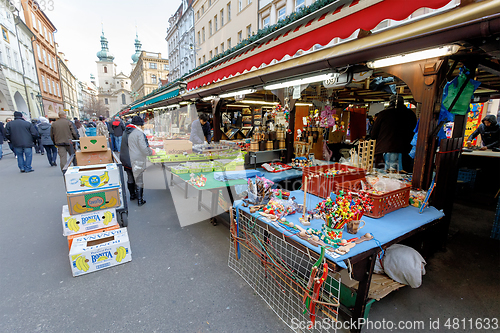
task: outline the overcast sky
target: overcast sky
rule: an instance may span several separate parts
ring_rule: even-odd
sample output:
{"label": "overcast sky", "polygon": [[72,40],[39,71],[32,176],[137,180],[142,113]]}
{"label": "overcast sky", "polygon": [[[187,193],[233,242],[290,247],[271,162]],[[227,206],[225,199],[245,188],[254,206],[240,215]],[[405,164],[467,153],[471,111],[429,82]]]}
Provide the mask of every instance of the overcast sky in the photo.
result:
{"label": "overcast sky", "polygon": [[139,39],[142,43],[142,50],[153,52],[161,52],[163,58],[168,58],[166,36],[169,18],[181,4],[181,0],[145,0],[141,1],[133,0],[53,0],[53,10],[46,9],[45,13],[57,28],[55,39],[59,46],[58,50],[64,53],[69,61],[69,68],[78,79],[84,81],[89,81],[90,72],[96,75],[96,54],[100,49],[101,22],[103,23],[105,36],[107,37],[110,52],[115,56],[115,62],[118,66],[117,70],[129,75],[131,70],[131,57],[134,52],[135,29],[137,24]]}

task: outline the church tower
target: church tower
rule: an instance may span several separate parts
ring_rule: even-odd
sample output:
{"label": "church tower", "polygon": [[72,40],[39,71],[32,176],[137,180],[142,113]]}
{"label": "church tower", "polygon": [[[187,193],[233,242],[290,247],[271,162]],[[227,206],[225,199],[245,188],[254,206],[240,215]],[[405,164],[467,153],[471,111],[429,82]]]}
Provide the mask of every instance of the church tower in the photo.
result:
{"label": "church tower", "polygon": [[116,74],[116,71],[114,61],[114,57],[109,50],[108,45],[108,41],[104,34],[103,30],[100,40],[101,46],[101,50],[96,54],[99,60],[96,61],[97,65],[97,75],[99,88],[103,90],[104,92],[113,90],[115,88],[113,79]]}

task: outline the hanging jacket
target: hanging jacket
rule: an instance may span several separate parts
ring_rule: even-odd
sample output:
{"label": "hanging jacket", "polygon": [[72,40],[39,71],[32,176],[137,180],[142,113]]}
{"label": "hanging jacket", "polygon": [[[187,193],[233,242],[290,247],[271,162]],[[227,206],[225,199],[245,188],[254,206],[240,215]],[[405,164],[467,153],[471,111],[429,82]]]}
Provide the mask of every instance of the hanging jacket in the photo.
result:
{"label": "hanging jacket", "polygon": [[[481,138],[484,146],[489,149],[496,148],[500,147],[500,126],[497,121],[496,117],[493,115],[486,115],[482,120],[482,122],[474,132],[469,136],[468,141],[472,141],[481,133]],[[485,126],[483,121],[488,121],[491,123],[490,126]]]}

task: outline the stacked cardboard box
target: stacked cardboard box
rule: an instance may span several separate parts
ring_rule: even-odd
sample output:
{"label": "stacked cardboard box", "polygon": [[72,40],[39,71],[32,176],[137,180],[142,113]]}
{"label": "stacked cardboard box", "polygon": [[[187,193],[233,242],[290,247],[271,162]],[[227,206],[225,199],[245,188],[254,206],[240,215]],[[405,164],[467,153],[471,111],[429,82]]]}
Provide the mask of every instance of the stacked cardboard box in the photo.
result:
{"label": "stacked cardboard box", "polygon": [[116,209],[121,206],[121,186],[120,175],[117,165],[113,162],[111,153],[107,146],[105,137],[87,137],[79,139],[82,151],[75,152],[78,166],[69,167],[64,175],[67,194],[67,205],[63,206],[62,214],[63,234],[68,238],[69,256],[73,276],[78,276],[130,261],[131,257],[130,245],[126,228],[119,228]]}

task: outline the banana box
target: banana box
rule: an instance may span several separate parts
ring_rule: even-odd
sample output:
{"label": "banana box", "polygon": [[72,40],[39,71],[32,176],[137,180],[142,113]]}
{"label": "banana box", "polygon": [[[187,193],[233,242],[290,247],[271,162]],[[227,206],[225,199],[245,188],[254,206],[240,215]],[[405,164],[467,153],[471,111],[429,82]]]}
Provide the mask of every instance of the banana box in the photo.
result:
{"label": "banana box", "polygon": [[120,229],[79,237],[74,239],[69,252],[69,258],[73,276],[78,276],[114,266],[128,262],[132,260],[131,255],[131,251],[127,228],[120,228]]}
{"label": "banana box", "polygon": [[81,151],[84,152],[92,152],[107,151],[108,147],[106,137],[102,136],[90,136],[88,137],[81,137],[80,139],[80,143]]}
{"label": "banana box", "polygon": [[67,236],[68,244],[68,248],[71,249],[71,244],[72,246],[73,239],[80,237],[87,236],[93,234],[119,229],[121,227],[117,224],[110,227],[102,228],[103,229],[98,229],[83,233],[79,234],[75,234]]}
{"label": "banana box", "polygon": [[113,163],[113,157],[110,149],[109,148],[105,151],[93,152],[87,152],[77,151],[75,154],[77,165],[93,165],[102,164]]}
{"label": "banana box", "polygon": [[70,215],[75,215],[106,209],[120,207],[121,204],[119,188],[112,188],[110,189],[105,189],[96,191],[72,193],[68,193],[67,196],[68,207]]}
{"label": "banana box", "polygon": [[68,236],[87,232],[112,226],[118,224],[115,208],[106,209],[97,211],[93,211],[76,215],[71,215],[68,206],[64,204],[62,211],[63,235]]}
{"label": "banana box", "polygon": [[64,176],[65,177],[66,191],[70,193],[89,191],[100,189],[105,189],[109,188],[120,187],[120,175],[118,167],[114,162],[109,164],[87,166],[72,166],[68,168]]}

